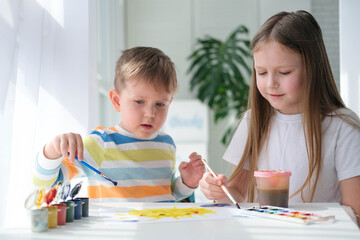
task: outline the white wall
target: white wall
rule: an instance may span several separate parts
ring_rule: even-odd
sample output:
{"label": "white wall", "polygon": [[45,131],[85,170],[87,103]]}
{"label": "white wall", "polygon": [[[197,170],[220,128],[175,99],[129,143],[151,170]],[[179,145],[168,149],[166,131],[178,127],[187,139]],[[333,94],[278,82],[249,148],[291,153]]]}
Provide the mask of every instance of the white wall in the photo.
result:
{"label": "white wall", "polygon": [[340,85],[341,95],[346,105],[360,116],[360,68],[360,46],[359,42],[360,38],[360,29],[358,25],[360,22],[359,8],[360,10],[360,1],[354,0],[340,0]]}
{"label": "white wall", "polygon": [[290,0],[260,0],[259,8],[258,17],[260,21],[258,28],[261,25],[269,18],[273,15],[281,11],[286,11],[307,10],[305,11],[311,12],[311,0],[304,0],[300,1]]}
{"label": "white wall", "polygon": [[127,17],[126,22],[126,47],[129,48],[137,46],[147,46],[156,47],[160,49],[172,59],[176,66],[178,81],[179,79],[179,88],[175,97],[183,99],[192,98],[192,94],[188,91],[188,78],[186,74],[187,63],[186,59],[190,52],[192,41],[192,0],[175,1],[161,0],[152,1],[142,0],[126,1],[126,13]]}

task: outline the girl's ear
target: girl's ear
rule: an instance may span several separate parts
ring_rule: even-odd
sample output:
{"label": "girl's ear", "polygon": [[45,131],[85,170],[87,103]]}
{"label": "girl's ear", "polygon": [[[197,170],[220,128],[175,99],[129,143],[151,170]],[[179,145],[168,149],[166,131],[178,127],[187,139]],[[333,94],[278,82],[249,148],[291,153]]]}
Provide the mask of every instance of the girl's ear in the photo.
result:
{"label": "girl's ear", "polygon": [[114,89],[111,89],[109,92],[109,96],[113,106],[115,110],[115,111],[120,112],[120,96],[118,92]]}

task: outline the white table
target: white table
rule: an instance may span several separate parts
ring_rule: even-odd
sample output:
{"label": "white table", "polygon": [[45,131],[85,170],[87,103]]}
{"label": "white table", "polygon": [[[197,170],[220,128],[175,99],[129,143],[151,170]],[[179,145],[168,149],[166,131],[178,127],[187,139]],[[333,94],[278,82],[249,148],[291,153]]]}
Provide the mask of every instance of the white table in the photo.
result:
{"label": "white table", "polygon": [[[7,229],[0,231],[0,240],[15,239],[61,239],[72,240],[87,239],[91,240],[118,239],[159,239],[173,240],[180,239],[184,240],[197,239],[213,239],[220,240],[235,239],[239,240],[254,239],[264,240],[268,239],[285,240],[297,239],[301,240],[320,239],[329,240],[333,239],[360,240],[360,230],[338,203],[318,203],[296,204],[291,205],[288,207],[298,210],[312,211],[324,215],[335,215],[336,221],[330,224],[318,224],[306,225],[256,217],[215,220],[206,220],[202,221],[154,223],[140,224],[134,223],[123,225],[110,226],[105,224],[97,208],[114,207],[152,207],[160,205],[165,208],[175,206],[179,204],[183,205],[187,203],[109,203],[95,204],[91,204],[90,217],[77,220],[73,223],[69,223],[43,233],[32,233],[29,228]],[[253,206],[255,204],[240,204],[241,208]]]}

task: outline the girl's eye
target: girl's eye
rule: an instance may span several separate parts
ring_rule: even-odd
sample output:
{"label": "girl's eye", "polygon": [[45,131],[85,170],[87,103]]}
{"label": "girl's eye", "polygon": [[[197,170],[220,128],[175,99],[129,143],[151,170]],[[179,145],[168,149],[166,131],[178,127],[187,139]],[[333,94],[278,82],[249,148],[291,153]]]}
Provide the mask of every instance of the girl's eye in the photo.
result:
{"label": "girl's eye", "polygon": [[280,72],[280,74],[285,75],[287,75],[291,73],[289,72]]}
{"label": "girl's eye", "polygon": [[266,72],[258,72],[258,75],[262,75],[266,74]]}
{"label": "girl's eye", "polygon": [[136,100],[135,102],[139,104],[141,104],[145,102],[142,100]]}

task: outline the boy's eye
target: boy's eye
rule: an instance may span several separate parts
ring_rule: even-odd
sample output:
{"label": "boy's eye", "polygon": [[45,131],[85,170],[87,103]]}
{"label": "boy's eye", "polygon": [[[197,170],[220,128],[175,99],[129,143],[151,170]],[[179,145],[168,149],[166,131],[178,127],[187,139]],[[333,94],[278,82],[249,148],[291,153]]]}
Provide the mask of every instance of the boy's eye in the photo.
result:
{"label": "boy's eye", "polygon": [[164,107],[166,105],[163,103],[156,103],[156,105],[160,107]]}
{"label": "boy's eye", "polygon": [[266,74],[266,72],[258,72],[258,75],[262,75]]}
{"label": "boy's eye", "polygon": [[141,104],[145,102],[142,100],[136,100],[135,102],[139,104]]}

